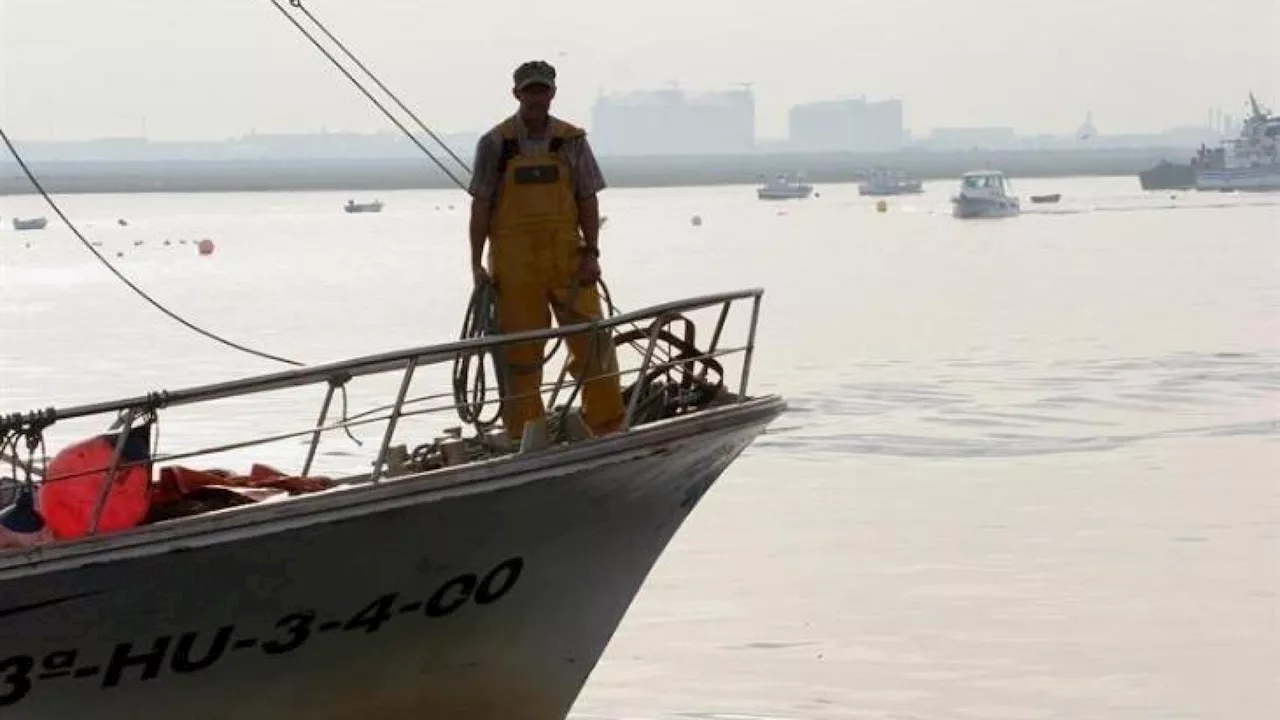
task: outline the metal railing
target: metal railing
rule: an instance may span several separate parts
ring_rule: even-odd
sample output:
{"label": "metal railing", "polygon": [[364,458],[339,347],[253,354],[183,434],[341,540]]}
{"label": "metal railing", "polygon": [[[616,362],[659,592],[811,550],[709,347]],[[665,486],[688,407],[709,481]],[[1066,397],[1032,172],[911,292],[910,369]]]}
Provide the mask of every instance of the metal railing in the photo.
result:
{"label": "metal railing", "polygon": [[[742,363],[735,401],[746,399],[763,289],[758,288],[696,297],[602,318],[596,321],[542,330],[475,338],[360,357],[347,360],[170,391],[160,391],[119,400],[11,414],[0,417],[0,461],[22,468],[29,477],[41,475],[41,469],[18,457],[18,440],[25,437],[31,451],[43,442],[43,432],[58,421],[115,413],[115,428],[122,428],[110,466],[79,472],[75,476],[106,472],[109,479],[134,463],[121,463],[123,443],[136,419],[157,417],[162,409],[319,384],[328,384],[316,422],[306,428],[195,451],[147,458],[149,464],[211,454],[295,438],[310,437],[301,475],[305,477],[311,470],[324,432],[386,421],[369,479],[376,483],[382,477],[398,425],[404,418],[459,408],[458,402],[415,410],[409,406],[450,396],[444,392],[413,399],[407,397],[416,373],[424,367],[446,363],[470,355],[493,352],[513,344],[552,340],[584,333],[609,332],[609,337],[625,336],[642,357],[639,367],[626,371],[620,366],[608,374],[636,375],[621,429],[633,428],[642,395],[655,373],[703,364],[700,374],[706,374],[706,363],[723,356],[741,353]],[[402,373],[393,403],[330,424],[329,420],[335,393],[344,389],[354,378],[396,372]],[[752,302],[746,340],[743,346],[721,348],[721,340],[731,307],[740,300]],[[685,314],[718,306],[719,313],[708,348],[697,350],[693,341],[693,323]],[[661,359],[657,350],[661,340],[675,338],[669,329],[678,320],[688,324],[685,353]],[[535,392],[542,393],[551,387],[553,399],[563,390],[567,374],[562,371],[555,383],[543,383]],[[592,377],[576,378],[570,401]],[[104,483],[98,510],[100,515],[110,484]],[[614,336],[614,332],[629,325],[633,330]],[[500,403],[510,397],[484,401]]]}

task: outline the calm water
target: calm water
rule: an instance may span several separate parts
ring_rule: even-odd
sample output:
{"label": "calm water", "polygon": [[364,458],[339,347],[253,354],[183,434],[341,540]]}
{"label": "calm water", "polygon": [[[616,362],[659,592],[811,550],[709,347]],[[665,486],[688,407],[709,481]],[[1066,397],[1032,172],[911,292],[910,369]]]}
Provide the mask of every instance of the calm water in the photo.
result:
{"label": "calm water", "polygon": [[[851,186],[820,187],[821,198],[783,204],[757,202],[750,187],[608,191],[602,262],[617,303],[627,310],[679,296],[751,286],[767,288],[753,389],[785,393],[793,409],[734,466],[670,545],[579,700],[579,718],[1071,718],[1143,719],[1276,717],[1280,704],[1280,195],[1141,194],[1134,178],[1021,181],[1019,193],[1062,192],[1063,202],[1002,221],[957,221],[946,214],[950,183],[931,183],[925,196],[894,200],[882,215]],[[468,288],[465,199],[460,192],[381,193],[382,215],[344,215],[345,193],[104,196],[65,197],[63,206],[124,272],[184,316],[242,343],[311,362],[455,338]],[[101,399],[276,369],[193,335],[144,304],[100,267],[34,197],[0,199],[0,412]],[[254,420],[313,421],[315,392],[273,404],[230,403],[195,416],[195,427],[163,426],[165,450],[245,434]],[[350,441],[334,438],[322,460],[335,470],[362,457]],[[9,229],[12,215],[49,214],[49,230],[22,234]],[[355,410],[385,402],[385,385],[352,392]],[[297,463],[298,445],[238,458]],[[213,238],[218,251],[204,259],[178,239]]]}

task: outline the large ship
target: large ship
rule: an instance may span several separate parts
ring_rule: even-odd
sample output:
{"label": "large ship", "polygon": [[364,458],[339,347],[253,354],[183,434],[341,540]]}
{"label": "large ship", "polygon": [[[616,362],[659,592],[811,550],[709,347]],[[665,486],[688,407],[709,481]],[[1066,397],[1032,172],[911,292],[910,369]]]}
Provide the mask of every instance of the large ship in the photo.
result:
{"label": "large ship", "polygon": [[1210,150],[1203,147],[1195,164],[1195,185],[1198,190],[1239,191],[1257,191],[1280,190],[1280,116],[1272,115],[1268,109],[1260,105],[1251,92],[1249,98],[1251,112],[1244,122],[1239,136],[1224,142],[1221,147]]}

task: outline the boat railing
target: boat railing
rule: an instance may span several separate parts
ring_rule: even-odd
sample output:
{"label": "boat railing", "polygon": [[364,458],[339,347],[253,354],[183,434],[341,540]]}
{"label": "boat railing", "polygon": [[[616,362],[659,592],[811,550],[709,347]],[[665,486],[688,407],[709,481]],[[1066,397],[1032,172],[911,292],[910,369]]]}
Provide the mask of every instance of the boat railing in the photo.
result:
{"label": "boat railing", "polygon": [[[155,465],[291,440],[308,443],[300,478],[311,474],[323,434],[340,430],[350,435],[353,428],[386,423],[366,479],[378,482],[395,467],[390,454],[406,446],[394,445],[398,425],[407,419],[453,411],[476,429],[476,439],[484,441],[501,432],[496,417],[488,422],[479,417],[482,409],[510,400],[512,396],[467,397],[458,388],[457,364],[486,357],[499,358],[499,350],[520,343],[543,343],[586,333],[592,338],[606,338],[617,345],[619,365],[608,371],[624,378],[626,413],[620,430],[624,432],[653,417],[655,403],[669,413],[691,412],[709,405],[708,387],[717,404],[743,402],[747,397],[763,289],[749,289],[690,298],[609,316],[595,321],[535,331],[477,337],[174,390],[159,391],[112,401],[0,415],[0,459],[27,482],[54,482],[93,473],[105,473],[98,517],[114,479],[130,465]],[[149,455],[145,461],[123,461],[125,443],[136,423],[157,422],[162,410],[315,385],[325,385],[317,420],[303,427],[267,434],[258,429],[254,437],[190,451]],[[35,455],[44,453],[44,435],[56,422],[114,415],[112,431],[119,430],[110,464],[52,478],[46,477]],[[355,378],[381,375],[397,382],[392,402],[352,415],[346,413],[346,390]],[[571,378],[566,362],[554,380],[544,381],[535,392],[549,393],[548,418],[568,419],[571,404],[591,377]],[[453,362],[455,367],[454,390],[409,397],[415,376],[429,367]],[[732,306],[750,303],[744,343],[734,346],[724,345],[723,336]],[[692,314],[697,311],[716,312],[715,326],[705,349],[699,349]],[[735,394],[721,358],[741,356]],[[622,347],[630,347],[640,359],[633,366],[622,366]],[[343,418],[329,419],[339,392],[343,398]],[[440,449],[439,438],[414,450],[413,454]],[[460,438],[461,428],[452,428],[453,437]],[[658,387],[667,395],[648,394]],[[563,421],[559,429],[564,434],[569,423]]]}

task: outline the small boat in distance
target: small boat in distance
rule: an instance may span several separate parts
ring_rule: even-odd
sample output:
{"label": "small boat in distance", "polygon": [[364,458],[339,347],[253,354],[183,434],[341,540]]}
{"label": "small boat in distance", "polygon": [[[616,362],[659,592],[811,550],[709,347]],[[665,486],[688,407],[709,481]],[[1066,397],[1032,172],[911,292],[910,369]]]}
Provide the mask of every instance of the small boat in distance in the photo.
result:
{"label": "small boat in distance", "polygon": [[33,230],[39,230],[44,229],[47,225],[47,218],[42,216],[40,217],[25,219],[14,217],[12,221],[13,228],[18,231]]}
{"label": "small boat in distance", "polygon": [[383,208],[383,204],[379,199],[372,202],[364,203],[357,203],[353,200],[349,199],[344,208],[345,212],[350,213],[375,213],[380,212]]}
{"label": "small boat in distance", "polygon": [[785,173],[780,173],[771,180],[757,189],[758,199],[776,200],[783,199],[801,199],[808,198],[813,192],[813,185],[804,182],[803,176],[798,174],[794,177]]}
{"label": "small boat in distance", "polygon": [[1012,192],[1011,185],[1001,172],[992,170],[966,172],[962,175],[959,194],[951,198],[953,206],[953,216],[959,218],[992,218],[1013,216],[1020,213],[1020,202]]}
{"label": "small boat in distance", "polygon": [[859,196],[893,196],[905,194],[918,194],[923,192],[921,180],[908,178],[904,173],[881,168],[876,168],[868,173],[867,179],[859,184]]}

